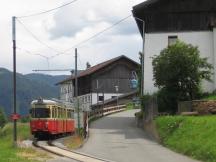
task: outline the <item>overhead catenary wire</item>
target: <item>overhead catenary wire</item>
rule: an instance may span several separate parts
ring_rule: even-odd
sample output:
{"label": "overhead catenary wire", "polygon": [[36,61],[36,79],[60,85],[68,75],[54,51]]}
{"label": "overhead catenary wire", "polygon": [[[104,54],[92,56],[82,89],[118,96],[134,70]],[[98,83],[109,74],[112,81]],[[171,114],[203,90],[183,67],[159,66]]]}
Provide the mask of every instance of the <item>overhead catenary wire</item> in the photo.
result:
{"label": "overhead catenary wire", "polygon": [[39,53],[33,53],[26,49],[24,49],[20,47],[17,46],[16,48],[27,53],[31,55],[34,55],[42,57],[46,59],[51,59],[47,56],[43,55]]}
{"label": "overhead catenary wire", "polygon": [[17,19],[17,23],[18,21],[28,33],[37,41],[44,46],[51,50],[56,51],[54,52],[59,53],[61,52],[51,47],[42,41],[28,28],[21,20]]}
{"label": "overhead catenary wire", "polygon": [[[41,54],[39,53],[31,53],[31,52],[27,50],[23,50],[32,55],[37,55],[42,57],[46,59],[47,60],[48,68],[49,70],[49,63],[50,59],[52,59],[58,56],[63,55],[72,55],[68,53],[67,52],[75,48],[80,47],[80,45],[84,44],[99,36],[107,31],[111,29],[117,25],[128,19],[128,18],[132,16],[133,15],[129,15],[115,23],[99,32],[84,40],[67,49],[62,52],[59,51],[51,47],[42,41],[32,32],[25,26],[23,22],[18,19],[20,19],[29,17],[36,16],[48,13],[62,8],[63,7],[67,6],[79,0],[74,0],[72,1],[62,5],[45,11],[32,14],[23,16],[16,17],[16,18],[20,24],[24,27],[26,31],[30,33],[33,38],[48,48],[56,52],[57,52],[57,54],[49,57]],[[19,48],[22,50],[24,49]],[[82,65],[81,61],[80,62]]]}
{"label": "overhead catenary wire", "polygon": [[65,50],[61,53],[57,54],[53,56],[52,57],[52,58],[62,55],[71,50],[78,47],[83,44],[84,44],[93,39],[99,36],[105,32],[111,29],[117,25],[121,23],[131,17],[133,15],[129,15],[127,16],[115,23],[99,32],[88,38],[80,42],[69,48]]}
{"label": "overhead catenary wire", "polygon": [[[99,36],[105,32],[113,28],[124,21],[131,17],[133,15],[128,15],[117,22],[106,28],[90,37],[74,45],[74,46],[67,49],[62,52],[59,52],[55,55],[49,57],[38,53],[31,53],[30,51],[20,48],[20,49],[25,51],[30,54],[35,55],[42,56],[40,57],[46,58],[48,66],[49,68],[49,63],[50,59],[52,59],[58,56],[63,55],[72,55],[68,53],[67,52],[75,48],[80,46],[81,45],[86,43]],[[46,44],[41,41],[36,36],[19,20],[19,24],[20,22],[30,34],[37,40],[48,48],[56,51],[57,52],[56,50],[51,47],[50,47]]]}
{"label": "overhead catenary wire", "polygon": [[20,16],[16,18],[26,18],[40,15],[48,13],[59,9],[69,5],[76,2],[77,1],[79,0],[74,0],[69,2],[54,8],[44,11],[32,14],[28,15]]}
{"label": "overhead catenary wire", "polygon": [[18,49],[22,51],[24,51],[30,55],[40,56],[41,57],[45,59],[46,59],[48,69],[50,69],[50,59],[49,61],[50,58],[39,53],[33,53],[28,50],[18,47],[15,47]]}
{"label": "overhead catenary wire", "polygon": [[113,28],[119,24],[123,22],[132,16],[133,15],[129,15],[125,17],[108,27],[99,32],[88,38],[82,41],[67,49],[62,52],[60,52],[53,48],[48,45],[39,39],[38,39],[36,35],[31,32],[18,18],[18,22],[32,35],[32,37],[45,46],[50,49],[56,52],[58,53],[54,55],[49,57],[45,56],[46,57],[50,59],[52,59],[58,56],[63,55],[72,55],[67,53],[67,52],[75,48],[79,47],[79,46],[88,42],[104,33],[109,30]]}

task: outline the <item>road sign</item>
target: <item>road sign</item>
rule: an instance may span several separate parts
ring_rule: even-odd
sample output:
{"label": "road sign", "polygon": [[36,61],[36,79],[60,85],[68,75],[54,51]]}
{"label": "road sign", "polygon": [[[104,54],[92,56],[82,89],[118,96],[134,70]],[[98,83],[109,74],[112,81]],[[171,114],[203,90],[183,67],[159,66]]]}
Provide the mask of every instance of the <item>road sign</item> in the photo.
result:
{"label": "road sign", "polygon": [[12,114],[11,117],[12,120],[16,120],[20,119],[21,116],[18,114]]}

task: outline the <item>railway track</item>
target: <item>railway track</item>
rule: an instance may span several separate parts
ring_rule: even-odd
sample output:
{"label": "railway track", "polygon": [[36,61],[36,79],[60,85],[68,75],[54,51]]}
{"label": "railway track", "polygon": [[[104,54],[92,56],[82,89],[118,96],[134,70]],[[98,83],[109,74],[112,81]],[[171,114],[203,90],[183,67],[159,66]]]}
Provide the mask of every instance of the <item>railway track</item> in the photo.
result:
{"label": "railway track", "polygon": [[112,161],[96,157],[89,155],[74,151],[72,151],[68,149],[60,147],[54,144],[54,141],[48,140],[50,141],[40,141],[34,140],[33,143],[34,146],[42,149],[48,152],[58,155],[58,156],[67,157],[67,158],[75,160],[79,162],[114,162]]}

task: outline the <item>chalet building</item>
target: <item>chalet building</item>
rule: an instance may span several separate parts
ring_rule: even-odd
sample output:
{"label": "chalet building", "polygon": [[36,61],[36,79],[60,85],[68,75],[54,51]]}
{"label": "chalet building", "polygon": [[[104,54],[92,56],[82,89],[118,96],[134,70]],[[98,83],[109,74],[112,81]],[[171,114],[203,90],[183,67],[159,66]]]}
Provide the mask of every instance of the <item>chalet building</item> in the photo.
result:
{"label": "chalet building", "polygon": [[[118,57],[117,57],[107,61],[99,64],[92,67],[88,66],[89,67],[78,75],[78,96],[80,103],[81,108],[88,111],[92,104],[93,105],[98,104],[107,100],[114,98],[118,96],[136,91],[131,85],[131,81],[134,77],[134,74],[138,69],[139,64],[123,55]],[[60,99],[69,102],[74,102],[75,100],[74,95],[75,77],[71,75],[71,77],[58,83],[60,86]]]}
{"label": "chalet building", "polygon": [[[214,73],[212,77],[213,82],[204,81],[202,85],[203,90],[211,92],[216,89],[216,22],[216,0],[148,0],[144,2],[133,7],[132,12],[137,24],[140,31],[141,35],[145,34],[145,50],[144,73],[144,93],[152,93],[158,90],[153,83],[153,74],[152,61],[151,57],[155,55],[159,55],[162,49],[166,48],[169,45],[176,42],[177,39],[190,44],[194,45],[198,47],[201,53],[201,57],[208,57],[208,62],[214,65]],[[143,31],[143,20],[145,23],[145,31]]]}

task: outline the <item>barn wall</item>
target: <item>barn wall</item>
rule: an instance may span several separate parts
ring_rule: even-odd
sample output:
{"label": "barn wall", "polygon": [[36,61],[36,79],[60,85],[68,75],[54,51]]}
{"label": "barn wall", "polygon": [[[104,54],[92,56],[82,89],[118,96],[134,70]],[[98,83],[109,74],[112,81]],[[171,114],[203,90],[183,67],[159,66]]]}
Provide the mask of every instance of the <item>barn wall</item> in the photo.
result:
{"label": "barn wall", "polygon": [[[92,84],[91,82],[92,92],[95,93],[99,92],[102,93],[116,93],[116,91],[115,86],[119,86],[119,93],[127,93],[132,91],[134,89],[131,89],[130,84],[130,80],[132,76],[132,71],[136,71],[137,70],[137,66],[134,66],[130,64],[127,63],[129,62],[119,62],[115,64],[113,64],[97,73],[95,73],[92,77]],[[98,82],[98,90],[97,87],[97,80]]]}
{"label": "barn wall", "polygon": [[[149,5],[137,7],[135,6],[133,11],[137,17],[142,18],[146,23],[146,33],[159,32],[166,32],[173,31],[171,32],[180,31],[208,31],[212,29],[212,25],[215,24],[216,18],[216,0],[158,0],[157,2]],[[138,22],[141,30],[141,22]]]}

